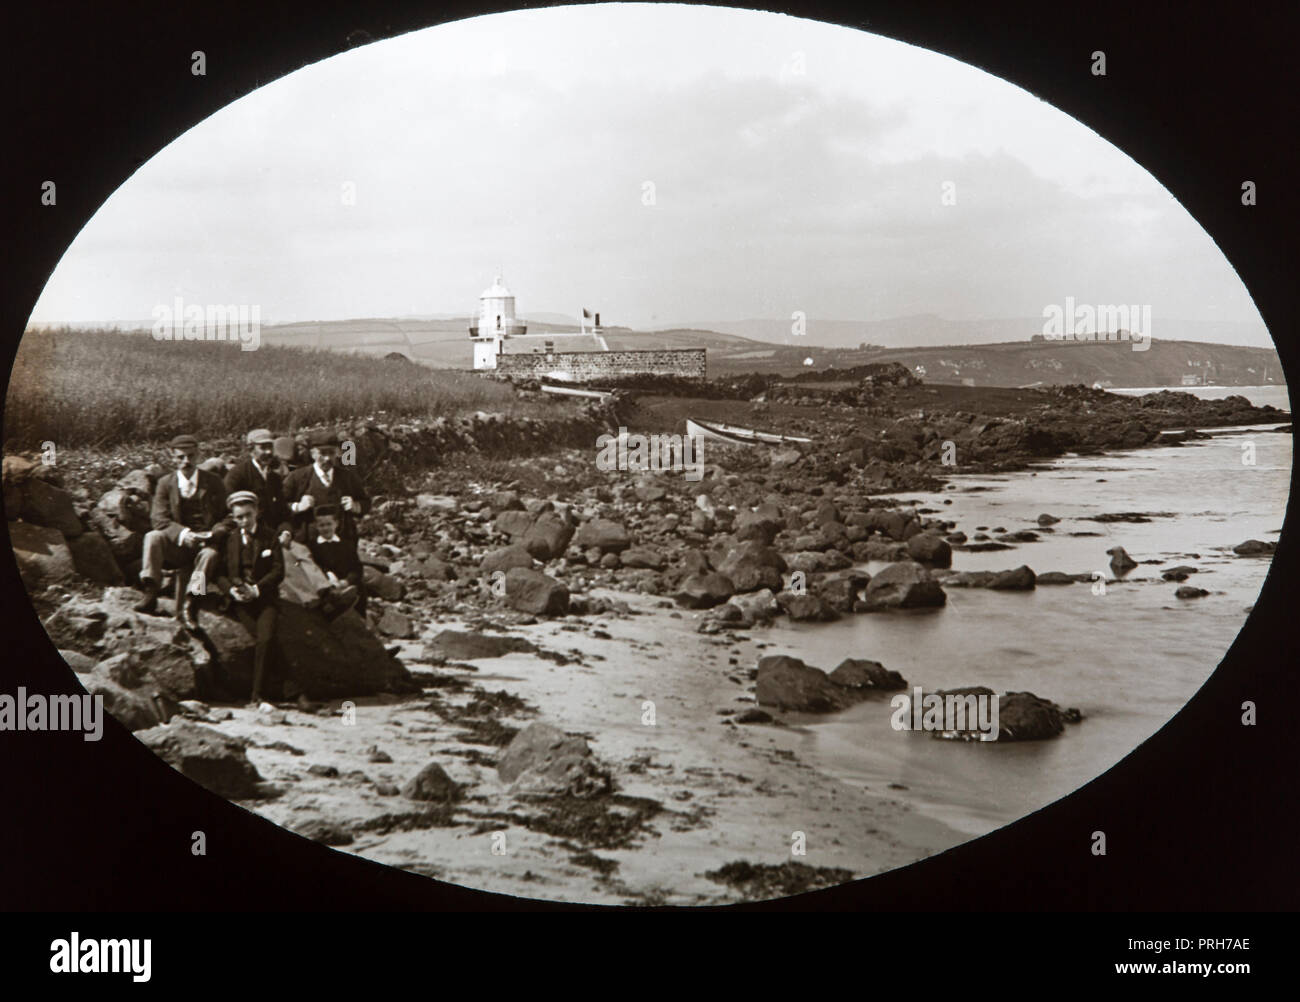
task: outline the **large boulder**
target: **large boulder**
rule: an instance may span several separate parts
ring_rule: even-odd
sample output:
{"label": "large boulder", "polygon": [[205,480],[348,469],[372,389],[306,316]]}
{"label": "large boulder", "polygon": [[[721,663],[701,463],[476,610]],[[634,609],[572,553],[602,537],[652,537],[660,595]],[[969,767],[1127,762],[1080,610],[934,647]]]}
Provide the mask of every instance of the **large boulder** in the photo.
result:
{"label": "large boulder", "polygon": [[578,735],[567,734],[558,728],[542,722],[534,722],[515,736],[502,754],[497,765],[498,776],[504,783],[513,784],[517,792],[564,795],[583,798],[601,795],[610,791],[613,786],[609,772],[595,760],[585,739]]}
{"label": "large boulder", "polygon": [[737,513],[733,525],[733,533],[739,541],[752,540],[768,547],[784,525],[778,508],[771,504],[764,504],[752,511],[742,511]]}
{"label": "large boulder", "polygon": [[176,720],[168,724],[138,731],[135,736],[147,747],[182,774],[220,796],[234,800],[247,799],[255,796],[262,778],[246,755],[244,743],[217,730],[183,720]]}
{"label": "large boulder", "polygon": [[1041,740],[1059,735],[1064,730],[1064,723],[1079,719],[1078,711],[1064,711],[1054,703],[1028,692],[1007,692],[999,700],[999,741]]}
{"label": "large boulder", "polygon": [[110,544],[98,532],[84,532],[67,540],[68,546],[76,569],[79,574],[95,583],[107,585],[119,585],[124,583],[124,576],[116,560]]}
{"label": "large boulder", "polygon": [[732,596],[727,604],[740,610],[743,622],[750,624],[766,621],[781,613],[782,609],[771,589],[764,589],[756,591]]}
{"label": "large boulder", "polygon": [[538,571],[527,568],[516,567],[509,570],[505,576],[506,599],[509,605],[516,610],[535,615],[563,615],[569,610],[569,591],[564,585],[555,579]]}
{"label": "large boulder", "polygon": [[850,691],[832,682],[824,671],[806,664],[800,659],[783,655],[763,657],[758,663],[756,697],[759,704],[787,710],[816,713],[831,712],[843,709],[855,701]]}
{"label": "large boulder", "polygon": [[37,464],[25,457],[16,454],[3,456],[3,498],[7,521],[17,519],[22,509],[25,484],[37,468]]}
{"label": "large boulder", "polygon": [[491,551],[484,556],[480,564],[480,569],[483,574],[490,576],[497,572],[505,573],[514,568],[519,567],[531,569],[535,566],[533,557],[526,547],[521,544],[512,544]]}
{"label": "large boulder", "polygon": [[22,487],[22,504],[18,515],[25,521],[57,530],[70,539],[84,532],[84,528],[75,510],[72,496],[63,490],[48,483],[35,474],[26,478]]}
{"label": "large boulder", "polygon": [[[1007,692],[998,697],[998,734],[996,740],[1003,742],[1012,741],[1040,740],[1055,737],[1064,730],[1064,724],[1078,722],[1082,717],[1077,709],[1064,709],[1052,702],[1028,692]],[[935,691],[941,697],[958,696],[993,696],[993,690],[984,686],[969,686]],[[972,726],[963,731],[934,732],[936,737],[974,740],[979,736],[978,729]]]}
{"label": "large boulder", "polygon": [[622,567],[650,569],[657,571],[663,570],[666,565],[665,557],[659,551],[643,547],[636,547],[625,550],[619,556]]}
{"label": "large boulder", "polygon": [[674,597],[679,604],[689,608],[710,608],[727,601],[736,590],[732,582],[726,575],[713,571],[692,573],[679,584]]}
{"label": "large boulder", "polygon": [[79,680],[89,694],[102,697],[104,709],[130,731],[138,731],[157,726],[164,722],[158,704],[147,689],[140,685],[128,686],[117,681],[105,670],[101,670],[97,667],[91,671],[80,676]]}
{"label": "large boulder", "polygon": [[540,560],[545,561],[560,557],[565,551],[574,535],[574,529],[571,523],[557,511],[542,511],[522,535],[522,546],[533,556]]}
{"label": "large boulder", "polygon": [[578,530],[575,538],[578,546],[583,549],[597,548],[603,553],[619,553],[631,546],[631,539],[626,529],[621,523],[602,518],[598,518],[585,522]]}
{"label": "large boulder", "polygon": [[[349,610],[329,621],[317,612],[289,602],[281,602],[273,652],[275,659],[270,670],[272,680],[280,678],[288,690],[321,700],[368,695],[383,691],[402,692],[413,689],[409,672],[389,653],[355,610]],[[215,649],[214,666],[223,685],[233,693],[244,697],[252,688],[254,640],[237,620],[205,611],[200,614],[200,625]]]}
{"label": "large boulder", "polygon": [[434,555],[428,555],[412,561],[406,567],[407,572],[428,581],[443,582],[457,579],[456,569]]}
{"label": "large boulder", "polygon": [[493,526],[497,532],[507,536],[514,540],[521,540],[533,522],[533,516],[526,511],[520,509],[508,509],[500,513],[494,521]]}
{"label": "large boulder", "polygon": [[937,533],[931,532],[923,532],[911,537],[906,544],[909,557],[915,561],[935,567],[951,567],[952,550],[950,544]]}
{"label": "large boulder", "polygon": [[1003,590],[1031,590],[1035,588],[1036,582],[1036,574],[1024,564],[1014,569],[998,572],[988,586],[992,589]]}
{"label": "large boulder", "polygon": [[405,587],[400,580],[368,563],[363,565],[363,577],[364,585],[368,594],[377,596],[386,601],[398,601],[404,596]]}
{"label": "large boulder", "polygon": [[409,616],[392,607],[387,607],[382,610],[374,629],[385,636],[397,639],[408,639],[416,635],[414,624]]}
{"label": "large boulder", "polygon": [[872,511],[870,515],[870,524],[866,526],[896,541],[904,541],[908,536],[909,518],[902,513],[895,511]]}
{"label": "large boulder", "polygon": [[887,669],[879,662],[872,660],[847,658],[828,675],[830,681],[844,688],[858,690],[892,691],[906,688],[907,684],[899,672]]}
{"label": "large boulder", "polygon": [[741,542],[730,549],[717,569],[731,581],[735,591],[741,592],[754,591],[763,588],[780,589],[782,585],[782,573],[788,568],[785,560],[777,550],[755,539]]}
{"label": "large boulder", "polygon": [[76,567],[70,550],[62,533],[57,529],[20,521],[7,522],[11,543],[22,580],[28,591],[38,591],[49,585],[70,581],[76,577]]}
{"label": "large boulder", "polygon": [[804,550],[793,554],[787,563],[791,571],[800,571],[806,574],[817,573],[827,570],[827,562],[823,553],[810,550]]}
{"label": "large boulder", "polygon": [[831,621],[839,618],[839,612],[816,594],[806,593],[798,594],[788,591],[782,591],[776,595],[776,599],[783,611],[794,621],[809,621],[820,622]]}
{"label": "large boulder", "polygon": [[1130,557],[1122,546],[1116,546],[1106,551],[1111,558],[1110,565],[1113,572],[1120,575],[1138,566],[1136,562]]}
{"label": "large boulder", "polygon": [[912,562],[901,562],[889,565],[873,577],[865,590],[862,603],[863,611],[874,611],[880,609],[905,609],[943,606],[946,602],[946,596],[941,587],[924,567]]}
{"label": "large boulder", "polygon": [[870,582],[870,576],[864,572],[852,571],[840,576],[825,578],[817,582],[813,590],[825,603],[838,612],[844,613],[853,612],[862,591]]}
{"label": "large boulder", "polygon": [[488,498],[488,505],[496,512],[501,513],[514,510],[523,510],[523,504],[516,491],[505,490],[492,493]]}
{"label": "large boulder", "polygon": [[151,529],[150,510],[151,501],[148,494],[136,487],[130,487],[120,484],[102,495],[87,517],[90,526],[101,534],[108,541],[119,564],[125,565],[141,557],[143,535]]}
{"label": "large boulder", "polygon": [[506,635],[495,635],[475,632],[446,629],[438,633],[429,644],[429,649],[447,659],[460,660],[469,660],[498,657],[517,652],[537,652],[537,646],[527,639]]}
{"label": "large boulder", "polygon": [[[77,651],[138,679],[140,684],[175,701],[194,698],[206,699],[221,694],[212,689],[209,669],[212,659],[206,647],[168,615],[145,615],[135,612],[132,606],[140,597],[138,592],[124,587],[105,588],[98,602],[76,596],[62,604],[42,624],[58,648]],[[202,621],[205,625],[215,617],[209,612]]]}
{"label": "large boulder", "polygon": [[855,561],[874,561],[893,562],[907,559],[907,551],[906,544],[874,539],[852,543],[851,551]]}

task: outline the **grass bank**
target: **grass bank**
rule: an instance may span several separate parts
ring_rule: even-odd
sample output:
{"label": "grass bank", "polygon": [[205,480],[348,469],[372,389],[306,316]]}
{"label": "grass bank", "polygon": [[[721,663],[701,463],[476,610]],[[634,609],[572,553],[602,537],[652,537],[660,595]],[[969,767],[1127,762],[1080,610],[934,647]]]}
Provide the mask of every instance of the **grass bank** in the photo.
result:
{"label": "grass bank", "polygon": [[46,440],[61,446],[107,446],[135,442],[159,442],[186,431],[204,437],[262,426],[279,433],[360,416],[434,418],[480,409],[530,416],[537,405],[517,401],[511,386],[466,372],[434,370],[410,362],[316,350],[263,345],[254,351],[241,351],[237,342],[158,342],[148,334],[66,329],[26,333],[19,347],[7,389],[4,414],[5,451],[39,448]]}

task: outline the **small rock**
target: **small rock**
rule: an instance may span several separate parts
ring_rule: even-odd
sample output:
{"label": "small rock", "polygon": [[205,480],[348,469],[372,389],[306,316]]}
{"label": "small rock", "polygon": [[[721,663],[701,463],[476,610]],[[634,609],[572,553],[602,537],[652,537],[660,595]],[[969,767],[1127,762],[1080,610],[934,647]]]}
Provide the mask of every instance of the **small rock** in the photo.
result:
{"label": "small rock", "polygon": [[450,802],[460,798],[461,787],[451,779],[440,765],[435,762],[431,762],[405,784],[401,790],[401,794],[408,799],[419,801],[431,801]]}

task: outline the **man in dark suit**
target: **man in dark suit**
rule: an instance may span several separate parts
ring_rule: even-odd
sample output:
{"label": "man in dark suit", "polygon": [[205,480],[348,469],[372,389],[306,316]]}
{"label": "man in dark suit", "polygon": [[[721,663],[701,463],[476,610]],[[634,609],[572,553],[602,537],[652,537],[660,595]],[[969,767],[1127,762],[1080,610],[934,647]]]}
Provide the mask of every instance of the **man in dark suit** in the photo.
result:
{"label": "man in dark suit", "polygon": [[283,480],[274,455],[274,437],[268,429],[255,429],[246,435],[251,453],[232,466],[225,476],[225,486],[228,496],[241,491],[250,491],[257,495],[259,502],[259,519],[278,531],[282,545],[287,545],[291,538],[291,518],[285,498]]}
{"label": "man in dark suit", "polygon": [[267,667],[279,614],[279,586],[285,573],[283,552],[273,529],[259,518],[259,503],[256,493],[241,490],[229,496],[228,504],[238,530],[230,533],[223,548],[223,558],[218,564],[217,590],[234,601],[231,608],[235,616],[255,639],[254,666],[251,705],[259,704],[263,699]]}
{"label": "man in dark suit", "polygon": [[210,567],[230,528],[226,521],[226,493],[220,477],[197,467],[198,442],[193,436],[183,435],[172,439],[169,447],[175,470],[161,477],[156,486],[151,512],[152,530],[144,535],[140,581],[145,597],[133,607],[140,613],[155,612],[164,568],[172,568],[178,572],[183,600],[177,603],[176,615],[187,627],[194,628],[193,604],[197,596],[205,594],[211,579]]}
{"label": "man in dark suit", "polygon": [[295,538],[304,543],[308,542],[314,507],[319,504],[331,504],[341,511],[340,537],[355,549],[358,537],[357,522],[369,508],[370,500],[359,475],[350,466],[339,464],[339,438],[333,431],[316,431],[307,439],[313,464],[298,468],[289,474],[284,483],[285,496],[292,516]]}

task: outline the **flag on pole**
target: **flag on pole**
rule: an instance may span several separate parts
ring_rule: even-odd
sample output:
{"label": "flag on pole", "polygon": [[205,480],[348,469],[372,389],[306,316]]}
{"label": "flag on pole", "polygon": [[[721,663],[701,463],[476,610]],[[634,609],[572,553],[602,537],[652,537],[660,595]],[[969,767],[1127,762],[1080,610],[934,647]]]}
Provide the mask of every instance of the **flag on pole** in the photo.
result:
{"label": "flag on pole", "polygon": [[582,312],[583,312],[583,319],[591,319],[592,315],[590,311],[585,307]]}

